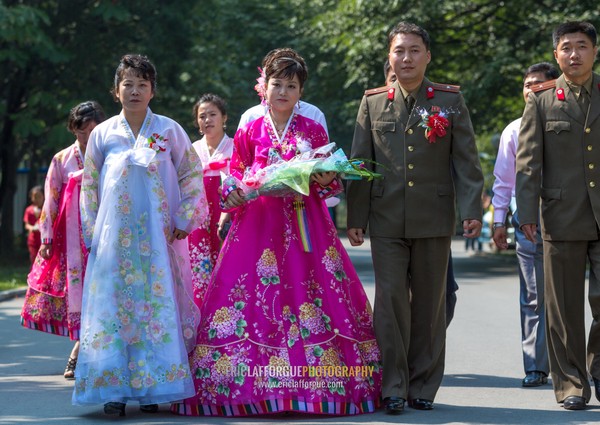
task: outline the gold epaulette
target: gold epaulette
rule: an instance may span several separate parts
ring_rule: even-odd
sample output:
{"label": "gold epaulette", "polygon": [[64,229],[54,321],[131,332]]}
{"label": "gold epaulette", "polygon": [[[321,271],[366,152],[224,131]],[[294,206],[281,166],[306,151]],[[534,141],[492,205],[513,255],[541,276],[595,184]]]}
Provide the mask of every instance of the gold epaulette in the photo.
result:
{"label": "gold epaulette", "polygon": [[552,80],[546,81],[545,82],[538,84],[532,86],[531,88],[532,92],[536,93],[542,91],[552,88],[556,87],[556,79]]}
{"label": "gold epaulette", "polygon": [[431,86],[435,89],[433,90],[438,90],[448,92],[456,93],[460,92],[460,86],[454,85],[436,83],[432,83]]}
{"label": "gold epaulette", "polygon": [[369,96],[375,94],[386,92],[388,91],[390,87],[388,86],[384,86],[380,87],[371,89],[365,90],[364,94],[365,96]]}

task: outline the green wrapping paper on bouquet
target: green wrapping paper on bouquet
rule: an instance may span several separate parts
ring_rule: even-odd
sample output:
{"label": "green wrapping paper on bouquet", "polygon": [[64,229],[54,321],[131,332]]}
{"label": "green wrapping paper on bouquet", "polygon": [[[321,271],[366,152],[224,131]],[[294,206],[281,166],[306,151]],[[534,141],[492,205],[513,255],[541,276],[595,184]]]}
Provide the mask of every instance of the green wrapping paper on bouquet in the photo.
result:
{"label": "green wrapping paper on bouquet", "polygon": [[[342,149],[336,149],[335,143],[331,143],[317,149],[312,149],[299,154],[288,161],[283,160],[275,148],[269,151],[268,166],[253,172],[248,171],[241,181],[230,182],[243,191],[245,200],[255,199],[259,196],[288,196],[296,194],[308,195],[310,190],[311,175],[315,173],[330,172],[337,172],[340,178],[353,180],[381,178],[381,174],[368,170],[364,165],[366,161],[348,159]],[[234,179],[230,175],[227,179]]]}

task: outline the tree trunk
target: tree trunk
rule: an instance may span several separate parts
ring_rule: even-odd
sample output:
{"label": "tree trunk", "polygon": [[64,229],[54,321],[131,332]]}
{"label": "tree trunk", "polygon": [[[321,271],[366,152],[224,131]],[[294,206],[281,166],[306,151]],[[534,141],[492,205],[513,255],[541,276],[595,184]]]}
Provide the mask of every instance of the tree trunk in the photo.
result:
{"label": "tree trunk", "polygon": [[13,122],[9,119],[7,114],[5,118],[3,127],[0,151],[0,161],[2,172],[2,177],[0,185],[0,257],[11,259],[14,254],[14,231],[13,227],[14,215],[14,197],[16,190],[17,160],[14,156],[14,151],[11,147],[11,135],[13,126]]}

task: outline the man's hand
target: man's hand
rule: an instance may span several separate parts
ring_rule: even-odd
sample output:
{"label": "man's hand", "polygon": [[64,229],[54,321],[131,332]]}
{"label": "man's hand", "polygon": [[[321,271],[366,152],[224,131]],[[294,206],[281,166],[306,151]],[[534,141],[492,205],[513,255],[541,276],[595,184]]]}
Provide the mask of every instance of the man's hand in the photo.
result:
{"label": "man's hand", "polygon": [[363,244],[364,242],[364,229],[360,228],[350,228],[348,229],[347,230],[347,235],[349,240],[351,244],[351,246],[359,246]]}
{"label": "man's hand", "polygon": [[507,236],[507,232],[506,227],[498,227],[494,230],[493,235],[493,239],[495,244],[498,249],[504,250],[508,248]]}
{"label": "man's hand", "polygon": [[468,219],[463,221],[463,232],[464,230],[463,236],[467,238],[476,238],[480,236],[482,225],[481,221],[472,219]]}
{"label": "man's hand", "polygon": [[526,238],[530,241],[534,243],[537,243],[537,225],[535,224],[525,224],[520,227],[524,234]]}

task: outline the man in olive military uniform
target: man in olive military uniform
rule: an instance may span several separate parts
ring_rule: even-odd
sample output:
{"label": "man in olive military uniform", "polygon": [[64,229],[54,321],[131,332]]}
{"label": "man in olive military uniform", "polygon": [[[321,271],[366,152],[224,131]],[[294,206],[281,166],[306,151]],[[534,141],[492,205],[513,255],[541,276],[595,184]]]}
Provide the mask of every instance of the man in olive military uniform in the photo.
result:
{"label": "man in olive military uniform", "polygon": [[395,414],[403,411],[405,400],[413,409],[430,410],[443,377],[446,333],[445,302],[446,274],[452,236],[455,232],[455,196],[458,200],[465,237],[477,238],[481,232],[483,178],[469,114],[458,87],[433,83],[425,78],[425,71],[431,58],[429,34],[417,25],[400,22],[389,33],[389,59],[398,80],[392,86],[367,91],[363,97],[357,118],[351,157],[372,160],[372,168],[383,175],[382,179],[350,182],[347,193],[348,211],[348,236],[353,247],[362,244],[367,225],[369,229],[376,284],[374,315],[376,337],[382,353],[383,369],[382,395],[387,413]]}
{"label": "man in olive military uniform", "polygon": [[[568,22],[557,27],[553,34],[554,56],[563,74],[557,79],[537,86],[529,96],[521,124],[516,162],[516,196],[521,228],[530,241],[535,241],[540,196],[545,279],[546,321],[550,369],[556,400],[569,410],[584,410],[591,397],[586,354],[597,397],[600,401],[600,229],[600,76],[592,72],[597,50],[597,36],[595,28],[591,24],[583,22]],[[586,263],[590,261],[589,300],[594,320],[590,329],[587,353],[584,314]]]}

